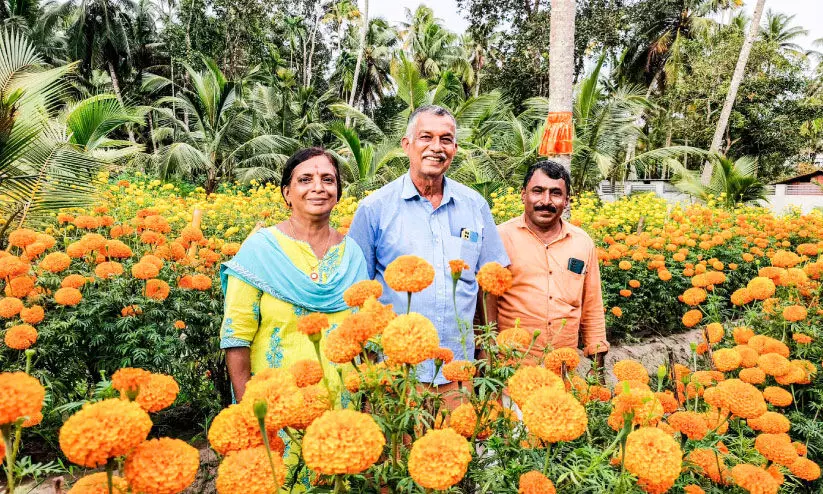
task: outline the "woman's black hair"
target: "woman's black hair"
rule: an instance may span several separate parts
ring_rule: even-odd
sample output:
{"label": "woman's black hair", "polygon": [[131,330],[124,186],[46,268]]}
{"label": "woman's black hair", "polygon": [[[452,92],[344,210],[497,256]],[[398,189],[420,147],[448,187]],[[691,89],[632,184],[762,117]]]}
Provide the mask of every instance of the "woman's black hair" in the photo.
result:
{"label": "woman's black hair", "polygon": [[[335,176],[337,188],[337,200],[339,201],[342,196],[342,181],[339,166],[334,156],[325,149],[321,147],[311,147],[298,150],[288,159],[283,169],[280,188],[285,201],[284,187],[290,185],[294,170],[300,164],[310,159],[321,155],[326,157],[332,165],[335,171]],[[289,207],[292,205],[286,203]]]}

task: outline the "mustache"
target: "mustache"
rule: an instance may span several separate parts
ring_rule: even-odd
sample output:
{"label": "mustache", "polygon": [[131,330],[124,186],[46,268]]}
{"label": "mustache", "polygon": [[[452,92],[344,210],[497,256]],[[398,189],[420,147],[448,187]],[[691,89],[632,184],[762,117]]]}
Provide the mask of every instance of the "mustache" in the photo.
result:
{"label": "mustache", "polygon": [[445,161],[447,157],[445,153],[427,153],[422,156],[422,158],[434,157]]}
{"label": "mustache", "polygon": [[554,214],[558,212],[558,210],[555,206],[550,204],[545,204],[547,205],[536,205],[534,208],[535,211],[546,211]]}

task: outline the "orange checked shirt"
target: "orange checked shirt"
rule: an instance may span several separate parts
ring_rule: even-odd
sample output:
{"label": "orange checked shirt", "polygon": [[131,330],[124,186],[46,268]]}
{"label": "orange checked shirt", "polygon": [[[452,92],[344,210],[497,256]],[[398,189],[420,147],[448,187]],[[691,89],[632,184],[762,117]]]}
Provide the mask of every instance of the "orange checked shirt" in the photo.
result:
{"label": "orange checked shirt", "polygon": [[[498,298],[498,327],[502,329],[513,327],[516,319],[520,319],[520,328],[542,331],[531,352],[540,355],[547,344],[555,348],[566,347],[577,348],[581,333],[585,355],[607,351],[609,347],[606,337],[605,320],[597,252],[593,241],[583,230],[565,221],[561,222],[561,233],[547,246],[530,231],[522,215],[497,226],[511,262],[510,269],[513,274],[513,287]],[[578,274],[569,269],[569,261],[573,258],[584,262],[582,274]]]}

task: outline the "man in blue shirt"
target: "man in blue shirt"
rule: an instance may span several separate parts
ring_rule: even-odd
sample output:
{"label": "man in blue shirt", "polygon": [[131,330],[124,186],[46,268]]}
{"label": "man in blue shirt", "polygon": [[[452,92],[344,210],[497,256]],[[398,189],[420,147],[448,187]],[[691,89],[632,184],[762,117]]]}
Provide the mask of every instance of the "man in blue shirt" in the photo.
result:
{"label": "man in blue shirt", "polygon": [[[441,346],[451,349],[457,359],[473,360],[475,348],[471,325],[477,305],[478,287],[474,274],[484,263],[495,262],[508,267],[509,260],[485,199],[475,191],[445,176],[457,150],[456,121],[451,113],[439,106],[427,105],[416,109],[410,117],[406,133],[400,142],[410,161],[409,172],[376,191],[361,201],[348,233],[360,246],[365,254],[369,276],[385,285],[381,302],[393,304],[396,312],[404,313],[407,306],[407,294],[395,292],[387,287],[383,275],[387,265],[400,255],[416,255],[428,261],[435,269],[434,282],[428,288],[412,296],[411,311],[420,313],[430,319],[438,330]],[[418,367],[418,377],[422,382],[434,384],[442,392],[455,388],[440,374],[434,377],[434,363],[428,360]],[[464,271],[457,284],[456,307],[452,299],[452,282],[449,260],[463,259],[471,268]]]}

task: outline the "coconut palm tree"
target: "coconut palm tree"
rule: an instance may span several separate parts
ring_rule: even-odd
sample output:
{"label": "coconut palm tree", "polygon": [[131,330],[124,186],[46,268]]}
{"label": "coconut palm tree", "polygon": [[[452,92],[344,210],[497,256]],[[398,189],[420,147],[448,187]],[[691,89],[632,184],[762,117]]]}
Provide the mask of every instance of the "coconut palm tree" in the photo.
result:
{"label": "coconut palm tree", "polygon": [[474,76],[472,68],[462,48],[458,43],[458,36],[443,27],[440,20],[434,17],[433,11],[428,7],[421,5],[413,14],[407,10],[409,21],[403,34],[405,48],[408,50],[420,73],[427,79],[436,80],[442,71],[449,70],[459,74],[472,84]]}
{"label": "coconut palm tree", "polygon": [[766,13],[760,37],[764,42],[773,44],[777,46],[782,50],[797,55],[803,55],[806,51],[794,41],[808,35],[808,30],[796,25],[790,25],[794,20],[795,16],[778,13],[768,10]]}
{"label": "coconut palm tree", "polygon": [[360,12],[357,7],[356,1],[348,0],[334,0],[323,6],[324,14],[321,21],[331,25],[336,29],[336,50],[339,55],[342,51],[342,46],[346,24],[360,18]]}
{"label": "coconut palm tree", "polygon": [[745,156],[734,161],[724,156],[715,155],[710,158],[714,163],[711,179],[707,185],[703,183],[699,174],[685,170],[681,171],[675,186],[682,191],[706,201],[710,197],[719,202],[721,206],[731,209],[740,204],[757,204],[767,201],[766,186],[757,177],[757,162],[756,158]]}
{"label": "coconut palm tree", "polygon": [[352,80],[352,89],[349,98],[349,105],[354,107],[354,102],[357,94],[360,71],[366,44],[366,35],[368,30],[369,20],[369,0],[364,0],[364,8],[362,12],[360,31],[360,38],[357,59]]}
{"label": "coconut palm tree", "polygon": [[[574,68],[574,30],[575,26],[576,0],[558,0],[552,4],[550,24],[550,43],[549,58],[550,62],[549,79],[549,113],[568,112],[572,111]],[[571,157],[567,155],[551,156],[567,169],[571,171]]]}
{"label": "coconut palm tree", "polygon": [[143,146],[126,141],[111,138],[111,134],[125,125],[140,125],[145,121],[141,111],[123,107],[113,94],[102,94],[87,98],[76,103],[70,103],[64,111],[61,120],[65,122],[69,135],[69,141],[83,151],[91,154],[105,161],[112,162],[130,157],[143,150]]}

